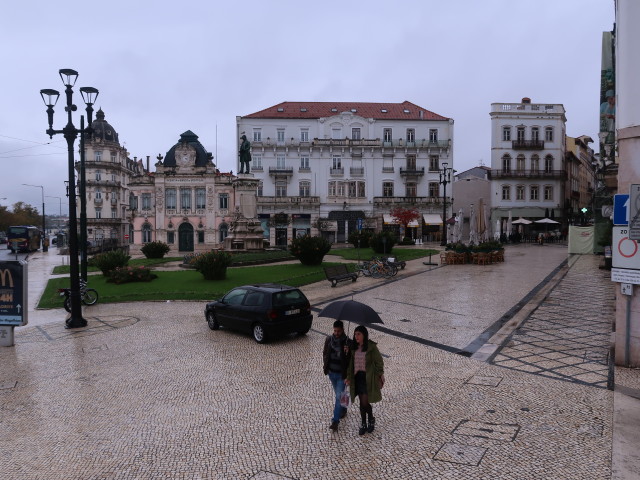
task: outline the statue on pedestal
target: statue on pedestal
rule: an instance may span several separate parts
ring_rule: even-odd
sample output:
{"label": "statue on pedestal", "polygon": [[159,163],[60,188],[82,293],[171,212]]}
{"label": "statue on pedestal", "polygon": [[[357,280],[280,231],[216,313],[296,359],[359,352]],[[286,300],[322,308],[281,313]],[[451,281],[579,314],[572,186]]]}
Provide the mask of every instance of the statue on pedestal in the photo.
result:
{"label": "statue on pedestal", "polygon": [[241,136],[242,141],[239,152],[240,156],[240,174],[245,173],[247,174],[250,173],[250,165],[251,159],[250,148],[251,144],[247,139],[245,134]]}

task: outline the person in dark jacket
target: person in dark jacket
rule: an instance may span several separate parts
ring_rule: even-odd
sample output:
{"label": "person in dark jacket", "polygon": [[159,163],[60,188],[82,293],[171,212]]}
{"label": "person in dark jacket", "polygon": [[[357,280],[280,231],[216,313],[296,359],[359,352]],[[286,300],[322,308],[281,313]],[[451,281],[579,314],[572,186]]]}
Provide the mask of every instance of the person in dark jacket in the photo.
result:
{"label": "person in dark jacket", "polygon": [[342,321],[336,320],[333,325],[333,334],[326,338],[323,351],[323,364],[324,374],[329,376],[335,395],[335,401],[332,421],[330,425],[331,430],[337,431],[340,420],[347,414],[347,408],[341,406],[340,397],[345,388],[345,381],[347,373],[347,368],[349,360],[349,345],[350,341],[344,332],[344,326]]}
{"label": "person in dark jacket", "polygon": [[382,357],[376,343],[370,340],[366,327],[360,325],[354,329],[354,337],[351,347],[351,353],[348,367],[346,385],[350,386],[350,393],[352,401],[358,396],[360,405],[360,411],[362,423],[358,435],[362,435],[366,432],[374,432],[375,424],[371,403],[379,402],[382,398],[381,390],[384,385],[384,366]]}

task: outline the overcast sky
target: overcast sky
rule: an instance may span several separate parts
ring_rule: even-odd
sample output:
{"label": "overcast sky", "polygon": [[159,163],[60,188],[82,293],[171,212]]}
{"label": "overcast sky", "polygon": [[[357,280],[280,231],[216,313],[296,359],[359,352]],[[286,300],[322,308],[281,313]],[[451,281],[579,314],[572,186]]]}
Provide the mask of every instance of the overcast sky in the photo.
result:
{"label": "overcast sky", "polygon": [[[534,102],[565,104],[568,136],[588,135],[597,140],[602,32],[613,30],[614,0],[486,0],[336,1],[250,0],[246,2],[141,0],[94,2],[31,0],[3,3],[0,19],[0,48],[3,67],[0,77],[0,206],[25,201],[41,209],[41,190],[20,184],[44,185],[45,196],[62,197],[62,209],[68,208],[64,184],[67,177],[67,143],[61,135],[48,139],[46,109],[38,92],[45,87],[65,91],[57,70],[70,67],[80,73],[76,87],[91,86],[101,91],[97,102],[132,157],[165,155],[187,129],[196,133],[221,170],[237,172],[235,119],[284,101],[410,102],[455,120],[454,166],[459,172],[490,161],[490,104],[494,102],[518,102],[526,95]],[[65,127],[64,97],[60,98],[54,118],[54,129]],[[60,201],[56,198],[45,198],[47,213],[58,213]],[[85,111],[79,91],[74,98],[80,113]],[[73,120],[79,128],[79,112]]]}

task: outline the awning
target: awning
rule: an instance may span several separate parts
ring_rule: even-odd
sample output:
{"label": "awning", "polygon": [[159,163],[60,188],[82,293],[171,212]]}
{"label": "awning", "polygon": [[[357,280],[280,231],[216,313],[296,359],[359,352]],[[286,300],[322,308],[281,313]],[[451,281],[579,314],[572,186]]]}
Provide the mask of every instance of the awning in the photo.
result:
{"label": "awning", "polygon": [[392,216],[388,214],[383,214],[383,220],[384,224],[395,225],[399,224],[398,223],[396,219]]}
{"label": "awning", "polygon": [[425,225],[442,225],[443,221],[441,215],[437,214],[423,214],[423,220]]}
{"label": "awning", "polygon": [[419,226],[419,224],[417,220],[413,220],[408,223],[407,227],[410,227],[415,228]]}

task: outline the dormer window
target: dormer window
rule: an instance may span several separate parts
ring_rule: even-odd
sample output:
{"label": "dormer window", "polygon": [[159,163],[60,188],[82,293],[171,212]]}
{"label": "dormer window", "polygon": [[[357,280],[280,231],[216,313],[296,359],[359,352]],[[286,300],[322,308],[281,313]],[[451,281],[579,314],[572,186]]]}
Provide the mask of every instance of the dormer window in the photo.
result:
{"label": "dormer window", "polygon": [[307,112],[307,108],[302,107],[301,109],[300,107],[300,111],[303,112]]}
{"label": "dormer window", "polygon": [[280,107],[276,110],[279,112],[283,112],[284,110],[284,108]]}
{"label": "dormer window", "polygon": [[351,110],[352,113],[356,113],[357,111],[357,109],[353,108]]}
{"label": "dormer window", "polygon": [[404,109],[403,112],[407,114],[411,112],[407,109]]}
{"label": "dormer window", "polygon": [[335,107],[330,110],[333,112],[337,112],[337,107],[336,109]]}
{"label": "dormer window", "polygon": [[381,113],[388,113],[388,110],[386,109],[381,109]]}

